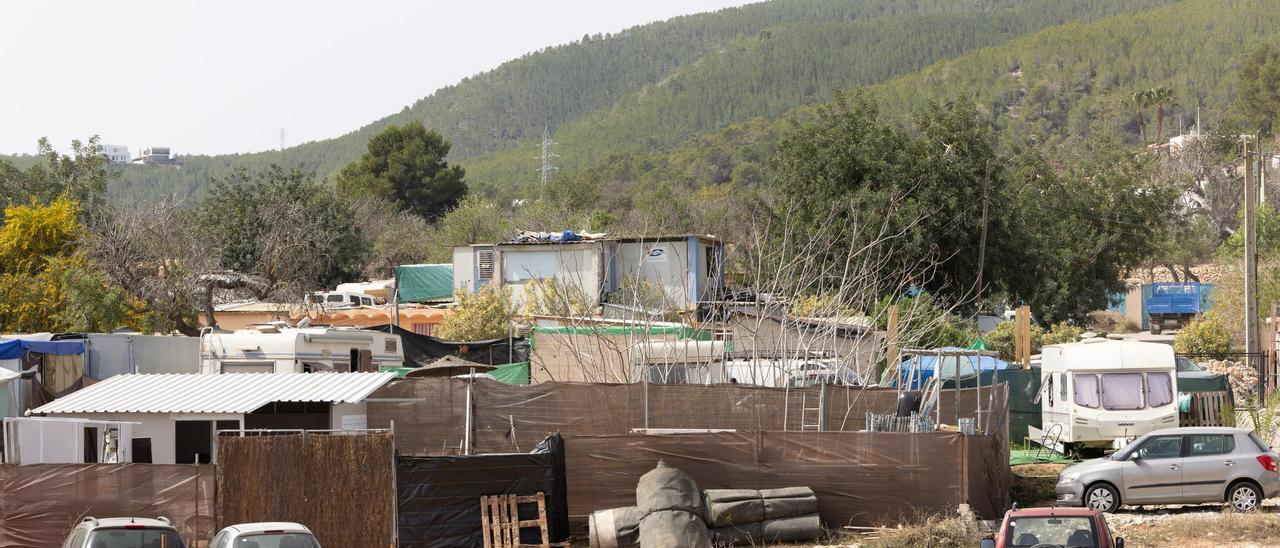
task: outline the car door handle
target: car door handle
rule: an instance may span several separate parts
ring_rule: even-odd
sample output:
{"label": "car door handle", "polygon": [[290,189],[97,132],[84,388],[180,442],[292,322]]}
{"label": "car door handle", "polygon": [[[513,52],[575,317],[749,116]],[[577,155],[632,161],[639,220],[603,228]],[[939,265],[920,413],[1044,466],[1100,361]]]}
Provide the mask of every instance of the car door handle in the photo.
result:
{"label": "car door handle", "polygon": [[1179,465],[1173,464],[1169,465],[1169,467],[1171,470],[1175,470],[1179,469]]}
{"label": "car door handle", "polygon": [[1228,460],[1224,462],[1224,465],[1229,467],[1234,465],[1233,461],[1229,460]]}

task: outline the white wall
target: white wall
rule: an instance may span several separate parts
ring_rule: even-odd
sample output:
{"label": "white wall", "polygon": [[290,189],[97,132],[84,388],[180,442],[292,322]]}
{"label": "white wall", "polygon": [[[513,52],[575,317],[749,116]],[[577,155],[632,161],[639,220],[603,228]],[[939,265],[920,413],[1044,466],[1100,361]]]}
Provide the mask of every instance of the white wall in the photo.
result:
{"label": "white wall", "polygon": [[619,287],[625,287],[624,280],[634,278],[645,279],[660,286],[665,296],[665,307],[683,309],[695,302],[697,297],[689,292],[689,263],[688,244],[686,240],[676,241],[648,242],[621,242],[618,247],[617,274]]}
{"label": "white wall", "polygon": [[578,287],[591,301],[598,301],[602,287],[602,267],[601,242],[577,244],[516,246],[500,248],[499,259],[501,264],[500,273],[504,285],[511,288],[513,302],[519,306],[525,302],[524,292],[529,289],[533,280],[552,278],[562,283]]}
{"label": "white wall", "polygon": [[99,420],[112,420],[141,423],[133,426],[132,437],[135,438],[151,438],[152,460],[153,464],[175,464],[175,420],[227,420],[242,421],[242,414],[176,414],[154,413],[88,413],[86,414],[63,414],[49,415],[56,417],[69,417]]}
{"label": "white wall", "polygon": [[477,289],[476,285],[477,271],[474,248],[467,246],[460,246],[453,248],[453,287],[456,289],[462,289],[470,293],[474,293]]}
{"label": "white wall", "polygon": [[[362,402],[352,404],[348,403],[336,403],[331,406],[331,428],[336,430],[345,429],[360,429],[367,428],[367,417],[366,404]],[[345,425],[343,420],[346,419]]]}

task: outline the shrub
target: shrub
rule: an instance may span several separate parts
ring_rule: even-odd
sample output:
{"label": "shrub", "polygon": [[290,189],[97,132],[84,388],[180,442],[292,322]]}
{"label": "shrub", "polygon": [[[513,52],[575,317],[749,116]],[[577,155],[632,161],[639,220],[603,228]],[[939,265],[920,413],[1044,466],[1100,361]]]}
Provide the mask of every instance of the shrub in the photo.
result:
{"label": "shrub", "polygon": [[1135,322],[1125,317],[1118,313],[1110,311],[1095,311],[1089,315],[1089,326],[1090,330],[1103,334],[1136,332],[1140,330],[1140,326]]}
{"label": "shrub", "polygon": [[[985,335],[985,341],[991,350],[998,352],[1000,359],[1007,361],[1015,360],[1015,321],[1006,321],[998,324],[996,329]],[[1038,326],[1031,325],[1031,355],[1039,352],[1044,343],[1043,341],[1045,334],[1044,330]]]}
{"label": "shrub", "polygon": [[[1043,345],[1062,344],[1080,341],[1081,336],[1084,332],[1084,328],[1064,322],[1061,322],[1051,327],[1049,331],[1045,333],[1042,339]],[[1038,348],[1032,352],[1037,352]]]}
{"label": "shrub", "polygon": [[1225,323],[1215,314],[1207,314],[1195,319],[1178,333],[1175,338],[1174,345],[1175,351],[1181,353],[1216,353],[1227,352],[1231,350],[1232,338],[1231,333]]}
{"label": "shrub", "polygon": [[452,308],[452,313],[441,323],[438,333],[438,337],[452,341],[472,341],[489,340],[508,337],[510,319],[515,312],[509,288],[497,288],[488,284],[474,294],[461,290],[455,292],[455,304]]}

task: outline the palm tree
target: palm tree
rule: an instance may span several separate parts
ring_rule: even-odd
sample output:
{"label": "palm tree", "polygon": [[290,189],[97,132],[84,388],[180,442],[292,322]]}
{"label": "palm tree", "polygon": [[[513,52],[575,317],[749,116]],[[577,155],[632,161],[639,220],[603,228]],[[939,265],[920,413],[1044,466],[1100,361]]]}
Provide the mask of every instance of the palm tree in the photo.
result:
{"label": "palm tree", "polygon": [[1142,112],[1151,105],[1151,90],[1141,90],[1133,93],[1130,99],[1130,103],[1134,106],[1136,119],[1140,132],[1141,144],[1144,148],[1147,144],[1145,120]]}
{"label": "palm tree", "polygon": [[1158,87],[1147,91],[1147,95],[1149,100],[1149,105],[1155,105],[1157,114],[1157,124],[1155,142],[1158,144],[1162,142],[1162,134],[1163,120],[1166,106],[1170,107],[1176,106],[1177,102],[1172,89],[1165,87]]}

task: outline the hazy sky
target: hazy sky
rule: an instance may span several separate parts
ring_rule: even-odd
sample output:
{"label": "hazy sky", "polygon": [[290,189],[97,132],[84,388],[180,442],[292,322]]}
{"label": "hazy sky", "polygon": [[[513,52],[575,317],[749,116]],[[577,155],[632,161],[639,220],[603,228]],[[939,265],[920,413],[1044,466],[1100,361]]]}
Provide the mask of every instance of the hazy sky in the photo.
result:
{"label": "hazy sky", "polygon": [[306,141],[335,137],[396,111],[437,89],[536,49],[674,16],[748,3],[741,0],[714,0],[374,1],[368,0],[271,2],[259,0],[79,1],[0,1],[0,153],[33,153],[38,137],[47,136],[63,151],[71,139],[100,135],[104,143],[128,145],[133,155],[146,146],[169,146],[178,154],[248,152],[278,148],[283,127],[288,147]]}

